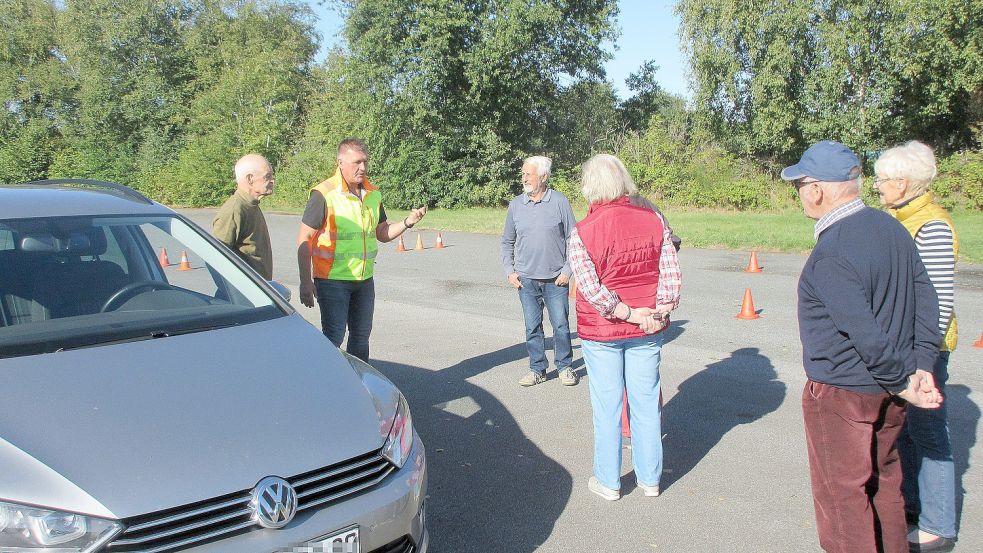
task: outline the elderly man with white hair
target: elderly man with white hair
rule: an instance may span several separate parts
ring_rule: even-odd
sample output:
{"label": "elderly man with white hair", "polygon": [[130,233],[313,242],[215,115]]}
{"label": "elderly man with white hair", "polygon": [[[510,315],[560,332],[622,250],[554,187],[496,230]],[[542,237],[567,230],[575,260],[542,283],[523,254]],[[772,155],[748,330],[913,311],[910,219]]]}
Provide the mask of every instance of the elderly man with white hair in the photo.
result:
{"label": "elderly man with white hair", "polygon": [[543,307],[547,309],[554,332],[555,362],[561,384],[569,386],[577,385],[578,379],[572,368],[572,348],[568,317],[569,313],[568,288],[571,271],[567,258],[567,240],[576,222],[570,203],[563,194],[547,187],[552,161],[545,156],[534,156],[525,160],[522,169],[523,194],[516,197],[509,203],[501,244],[503,270],[510,284],[517,289],[523,311],[530,371],[519,380],[519,384],[526,387],[545,382],[548,365],[545,353],[545,339],[543,327]]}
{"label": "elderly man with white hair", "polygon": [[225,244],[265,279],[271,280],[273,272],[272,248],[268,228],[259,204],[262,198],[272,194],[274,186],[273,170],[270,164],[262,155],[251,153],[240,158],[235,165],[234,172],[237,187],[235,192],[220,208],[213,221],[213,234],[217,239]]}
{"label": "elderly man with white hair", "polygon": [[909,551],[906,523],[900,489],[902,477],[896,443],[905,419],[905,402],[927,409],[938,408],[943,401],[930,372],[937,358],[939,343],[937,296],[908,231],[888,214],[866,207],[858,196],[861,165],[855,154],[843,144],[823,140],[806,149],[799,162],[782,170],[781,178],[793,182],[806,215],[817,221],[813,232],[817,242],[801,273],[798,286],[798,315],[806,382],[801,400],[820,547],[829,552],[866,552],[903,553]]}

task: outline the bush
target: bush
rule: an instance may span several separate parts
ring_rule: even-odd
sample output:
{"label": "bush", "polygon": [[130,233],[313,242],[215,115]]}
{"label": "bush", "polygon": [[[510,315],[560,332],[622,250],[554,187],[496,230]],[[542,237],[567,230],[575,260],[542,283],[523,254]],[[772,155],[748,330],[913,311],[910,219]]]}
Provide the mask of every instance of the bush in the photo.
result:
{"label": "bush", "polygon": [[730,208],[742,210],[774,207],[772,189],[776,184],[755,162],[739,158],[715,143],[701,142],[687,144],[678,142],[659,118],[655,117],[644,134],[629,137],[619,154],[635,181],[641,193],[653,197],[659,202],[709,208]]}
{"label": "bush", "polygon": [[983,210],[983,151],[979,150],[961,152],[943,159],[939,162],[939,176],[933,184],[932,189],[938,196],[943,206],[950,209],[960,205],[976,210]]}

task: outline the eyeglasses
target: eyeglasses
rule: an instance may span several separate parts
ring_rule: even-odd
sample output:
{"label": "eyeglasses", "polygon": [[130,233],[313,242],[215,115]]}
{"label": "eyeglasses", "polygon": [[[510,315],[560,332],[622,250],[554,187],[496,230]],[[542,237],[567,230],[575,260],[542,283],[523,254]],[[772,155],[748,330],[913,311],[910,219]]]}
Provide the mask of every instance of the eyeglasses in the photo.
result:
{"label": "eyeglasses", "polygon": [[802,188],[802,187],[823,182],[819,180],[812,180],[806,181],[805,177],[792,181],[797,190]]}
{"label": "eyeglasses", "polygon": [[894,181],[899,179],[893,178],[881,178],[873,180],[873,185],[876,187],[880,185],[882,183]]}

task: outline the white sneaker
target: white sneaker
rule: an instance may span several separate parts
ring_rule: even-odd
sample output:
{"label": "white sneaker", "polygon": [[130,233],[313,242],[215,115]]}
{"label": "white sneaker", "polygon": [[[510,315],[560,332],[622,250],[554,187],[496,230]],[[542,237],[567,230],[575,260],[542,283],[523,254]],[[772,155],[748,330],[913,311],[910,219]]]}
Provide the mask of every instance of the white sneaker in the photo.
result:
{"label": "white sneaker", "polygon": [[642,490],[645,496],[650,497],[658,497],[660,494],[660,487],[657,485],[653,486],[649,486],[638,483],[637,487]]}
{"label": "white sneaker", "polygon": [[541,375],[531,371],[518,380],[519,385],[526,387],[533,386],[542,383],[546,381],[545,375]]}
{"label": "white sneaker", "polygon": [[572,369],[565,369],[559,372],[559,379],[562,385],[567,386],[575,386],[578,382],[578,378]]}
{"label": "white sneaker", "polygon": [[591,476],[588,482],[588,489],[592,492],[609,501],[615,501],[620,499],[620,490],[616,490],[608,488],[603,485],[593,476]]}

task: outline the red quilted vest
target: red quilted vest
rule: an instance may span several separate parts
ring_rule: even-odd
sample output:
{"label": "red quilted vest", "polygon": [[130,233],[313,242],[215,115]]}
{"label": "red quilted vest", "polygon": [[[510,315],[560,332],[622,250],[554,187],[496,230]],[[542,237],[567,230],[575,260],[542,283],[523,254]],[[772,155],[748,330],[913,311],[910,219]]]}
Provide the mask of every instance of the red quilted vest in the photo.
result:
{"label": "red quilted vest", "polygon": [[[653,212],[644,208],[631,205],[627,196],[610,202],[591,205],[586,217],[576,225],[578,231],[602,284],[619,295],[622,301],[632,307],[655,307],[659,280],[659,267],[664,229],[661,219]],[[603,318],[578,290],[576,302],[577,331],[580,338],[595,341],[612,341],[645,336],[644,332],[636,325],[622,321]]]}

